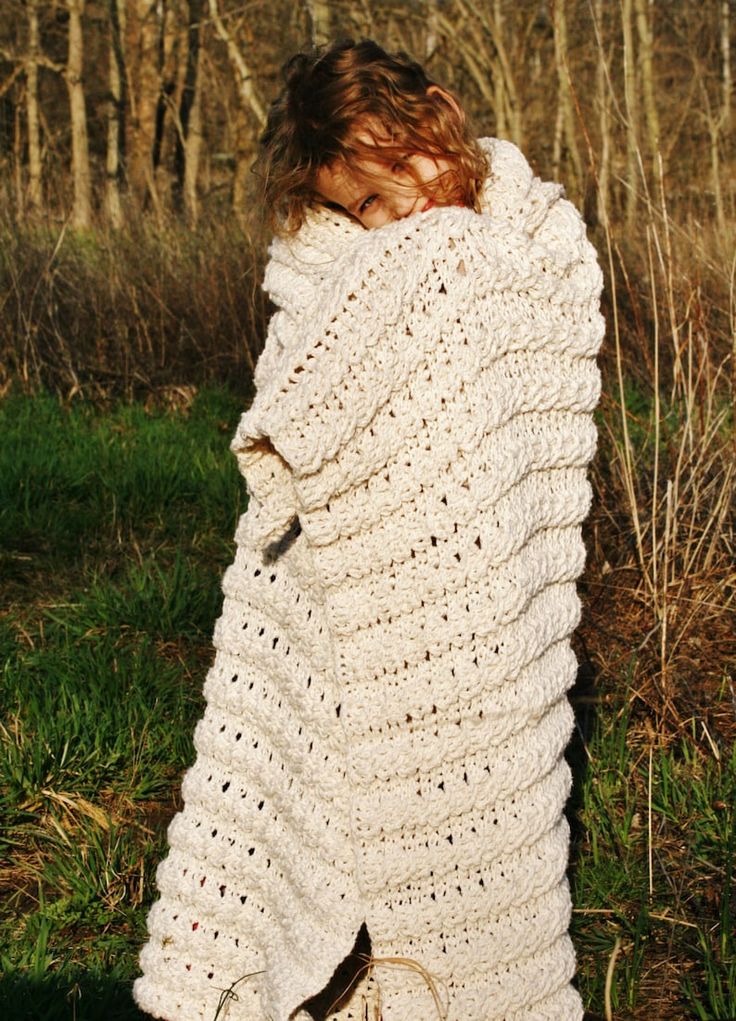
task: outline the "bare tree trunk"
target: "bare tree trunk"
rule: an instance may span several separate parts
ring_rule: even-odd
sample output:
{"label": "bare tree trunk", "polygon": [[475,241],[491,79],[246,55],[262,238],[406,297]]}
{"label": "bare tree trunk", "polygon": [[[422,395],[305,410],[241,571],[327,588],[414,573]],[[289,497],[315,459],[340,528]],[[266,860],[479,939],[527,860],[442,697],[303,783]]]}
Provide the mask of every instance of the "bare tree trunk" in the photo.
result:
{"label": "bare tree trunk", "polygon": [[174,169],[175,173],[174,192],[175,206],[180,209],[183,203],[184,187],[186,172],[187,147],[191,115],[197,98],[198,80],[200,65],[201,22],[203,10],[203,0],[189,0],[187,30],[186,36],[187,42],[184,70],[179,106],[174,158]]}
{"label": "bare tree trunk", "polygon": [[653,79],[653,53],[652,32],[645,0],[634,0],[636,15],[637,31],[639,42],[639,68],[643,97],[649,153],[654,178],[657,183],[661,195],[663,186],[662,173],[662,164],[660,156],[660,132],[658,112],[655,100],[655,93]]}
{"label": "bare tree trunk", "polygon": [[[496,124],[496,134],[500,137],[506,137],[508,133],[508,127],[506,115],[506,109],[508,102],[504,78],[498,67],[493,75],[494,99],[494,108]],[[500,0],[493,0],[493,17],[497,32],[503,37],[503,13]]]}
{"label": "bare tree trunk", "polygon": [[179,129],[177,133],[175,158],[176,186],[179,204],[183,201],[190,221],[196,222],[198,211],[197,178],[202,136],[201,111],[202,33],[203,0],[189,0],[188,41],[185,73],[179,111]]}
{"label": "bare tree trunk", "polygon": [[203,138],[202,121],[202,90],[201,73],[202,58],[201,50],[198,59],[199,69],[195,94],[190,113],[185,155],[184,198],[184,204],[190,223],[196,224],[199,213],[199,204],[198,181]]}
{"label": "bare tree trunk", "polygon": [[42,170],[38,94],[39,25],[38,18],[38,0],[28,0],[26,5],[28,20],[29,38],[28,55],[26,67],[26,104],[28,159],[28,202],[31,212],[38,212],[42,205]]}
{"label": "bare tree trunk", "polygon": [[[493,16],[474,0],[455,0],[459,14],[451,18],[439,12],[438,23],[443,33],[460,50],[467,68],[484,98],[494,112],[497,134],[510,134],[512,139],[519,147],[523,147],[523,134],[522,111],[503,35],[503,19],[500,4],[494,3]],[[458,23],[467,27],[472,36],[472,43],[468,42],[458,30]],[[502,19],[497,22],[496,15]]]}
{"label": "bare tree trunk", "polygon": [[490,36],[495,53],[494,59],[488,63],[493,67],[494,81],[497,74],[502,77],[505,116],[512,139],[517,146],[523,147],[523,109],[519,97],[505,40],[503,28],[503,19],[496,21],[496,14],[502,14],[500,4],[494,4],[493,16],[489,17],[484,4],[480,5],[474,0],[457,0],[460,6],[470,13],[471,21],[474,19],[484,27]]}
{"label": "bare tree trunk", "polygon": [[558,167],[561,159],[561,141],[564,140],[568,152],[578,191],[582,188],[582,165],[575,133],[575,123],[569,76],[567,39],[567,23],[565,5],[565,0],[553,0],[553,29],[558,91],[558,126],[555,133],[556,161]]}
{"label": "bare tree trunk", "polygon": [[607,59],[603,18],[603,0],[595,0],[594,12],[597,28],[598,60],[596,70],[596,95],[598,110],[600,137],[600,147],[597,189],[597,213],[599,221],[604,224],[608,223],[611,140],[609,83],[607,69]]}
{"label": "bare tree trunk", "polygon": [[246,214],[248,202],[248,190],[251,176],[250,169],[255,157],[252,129],[252,120],[241,103],[237,109],[236,115],[235,138],[235,168],[232,189],[232,203],[235,214],[242,226],[248,226],[248,218]]}
{"label": "bare tree trunk", "polygon": [[306,4],[309,15],[311,43],[315,46],[324,45],[331,39],[330,26],[330,15],[329,0],[306,0]]}
{"label": "bare tree trunk", "polygon": [[122,43],[125,15],[124,0],[109,0],[110,35],[109,70],[110,102],[108,106],[106,168],[106,187],[105,206],[108,218],[113,227],[118,228],[122,225],[122,211],[120,191],[123,173],[124,158],[126,93],[125,70]]}
{"label": "bare tree trunk", "polygon": [[710,137],[711,172],[716,213],[716,220],[722,237],[728,237],[727,222],[724,204],[720,173],[719,133],[719,124],[717,119],[709,117],[708,122]]}
{"label": "bare tree trunk", "polygon": [[127,8],[125,57],[128,72],[130,115],[127,125],[129,136],[126,142],[127,162],[127,178],[131,192],[143,207],[149,196],[157,209],[159,204],[153,173],[153,152],[156,136],[156,118],[161,87],[159,62],[161,33],[161,9],[155,0],[128,0]]}
{"label": "bare tree trunk", "polygon": [[701,75],[699,83],[703,106],[703,117],[707,125],[710,143],[709,148],[710,152],[711,176],[714,204],[717,224],[722,237],[727,235],[727,221],[721,184],[720,157],[719,147],[722,117],[722,111],[713,111],[706,84]]}
{"label": "bare tree trunk", "polygon": [[66,70],[66,78],[70,108],[72,148],[73,206],[71,217],[71,225],[77,229],[84,229],[90,226],[92,209],[91,198],[91,183],[85,97],[82,79],[83,73],[83,45],[82,16],[84,12],[85,0],[67,0],[69,15],[68,56]]}
{"label": "bare tree trunk", "polygon": [[236,42],[222,20],[220,14],[217,0],[209,0],[210,13],[217,32],[220,37],[226,45],[229,59],[239,81],[239,94],[243,107],[249,110],[256,120],[259,126],[264,126],[266,119],[266,111],[253,84],[252,72]]}
{"label": "bare tree trunk", "polygon": [[622,15],[624,79],[624,93],[626,117],[626,164],[625,185],[627,190],[625,205],[625,225],[628,231],[633,227],[638,204],[639,179],[638,158],[638,111],[632,21],[632,0],[622,0]]}
{"label": "bare tree trunk", "polygon": [[428,0],[427,6],[426,27],[426,32],[424,48],[424,59],[429,60],[434,54],[439,43],[438,10],[438,6],[439,0]]}
{"label": "bare tree trunk", "polygon": [[[152,157],[154,178],[160,188],[159,169],[173,164],[174,172],[174,192],[178,184],[176,177],[177,145],[183,134],[179,120],[182,96],[187,70],[189,38],[189,4],[169,3],[163,5],[160,38],[159,74],[160,85],[157,103],[155,136]],[[173,131],[167,131],[167,115],[172,124]],[[180,199],[181,193],[181,188],[174,200]]]}
{"label": "bare tree trunk", "polygon": [[19,222],[23,220],[25,212],[25,198],[23,182],[23,135],[21,121],[21,108],[20,104],[15,107],[14,114],[13,148],[14,164],[14,182],[16,202],[16,215]]}
{"label": "bare tree trunk", "polygon": [[730,49],[730,9],[729,0],[722,0],[720,12],[720,41],[722,68],[722,130],[725,137],[730,136],[732,124],[732,75]]}
{"label": "bare tree trunk", "polygon": [[496,118],[496,133],[499,135],[503,134],[499,126],[499,115],[495,105],[497,96],[494,86],[496,79],[496,68],[492,69],[490,82],[487,70],[487,65],[484,59],[486,55],[484,49],[472,46],[456,33],[454,23],[440,13],[438,17],[438,25],[447,39],[453,39],[460,53],[463,57],[468,71],[475,82],[478,89],[491,110],[493,110]]}
{"label": "bare tree trunk", "polygon": [[260,129],[265,124],[266,118],[265,108],[253,84],[252,72],[232,34],[225,26],[220,14],[217,0],[209,0],[209,9],[217,33],[226,46],[229,60],[239,82],[239,112],[237,120],[236,141],[236,164],[233,182],[233,205],[237,218],[242,218],[248,190],[249,171],[255,155],[253,134],[251,128],[253,118]]}
{"label": "bare tree trunk", "polygon": [[558,89],[557,103],[553,136],[552,157],[552,176],[555,180],[559,179],[562,154],[563,133],[564,121],[564,112]]}

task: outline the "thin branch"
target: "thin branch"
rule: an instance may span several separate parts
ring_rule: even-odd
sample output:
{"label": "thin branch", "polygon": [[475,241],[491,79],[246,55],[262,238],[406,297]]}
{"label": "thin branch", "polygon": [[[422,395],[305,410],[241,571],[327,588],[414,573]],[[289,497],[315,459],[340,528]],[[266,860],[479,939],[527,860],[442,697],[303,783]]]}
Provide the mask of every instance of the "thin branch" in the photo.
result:
{"label": "thin branch", "polygon": [[226,45],[229,58],[239,75],[241,95],[261,126],[265,124],[266,118],[265,109],[258,96],[253,85],[253,77],[240,49],[230,33],[225,26],[219,10],[217,0],[209,0],[210,13],[218,35]]}

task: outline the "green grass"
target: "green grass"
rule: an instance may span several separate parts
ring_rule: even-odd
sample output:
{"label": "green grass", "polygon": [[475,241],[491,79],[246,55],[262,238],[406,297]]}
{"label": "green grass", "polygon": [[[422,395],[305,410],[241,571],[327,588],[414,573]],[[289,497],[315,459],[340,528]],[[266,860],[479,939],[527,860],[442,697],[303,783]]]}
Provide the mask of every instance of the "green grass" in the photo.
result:
{"label": "green grass", "polygon": [[[54,398],[11,395],[0,402],[0,574],[4,609],[0,615],[0,1017],[33,1020],[141,1021],[129,996],[157,866],[184,767],[192,760],[192,726],[202,710],[200,693],[220,598],[219,579],[232,554],[231,537],[244,500],[228,445],[243,399],[215,390],[200,393],[189,409],[166,411],[135,404],[96,409],[81,402],[66,408]],[[629,707],[631,680],[623,672],[605,698],[580,699],[580,738],[571,751],[576,779],[573,803],[573,933],[579,956],[579,984],[589,1008],[604,1013],[606,972],[614,955],[610,1000],[615,1019],[719,1021],[736,1016],[733,857],[736,754],[716,735],[709,744],[694,721],[676,737],[654,734]],[[712,713],[730,712],[731,689],[725,679]]]}
{"label": "green grass", "polygon": [[55,398],[12,395],[0,403],[0,546],[6,566],[22,576],[25,566],[32,570],[43,556],[43,565],[59,567],[78,556],[99,558],[102,540],[118,553],[124,539],[127,552],[135,554],[136,544],[172,543],[182,538],[182,529],[195,545],[204,541],[222,542],[237,514],[237,487],[233,486],[235,471],[229,458],[223,468],[222,459],[239,399],[212,389],[195,400],[186,419],[181,413],[147,412],[141,404],[121,405],[100,416],[89,406],[62,407]]}
{"label": "green grass", "polygon": [[688,1018],[712,1021],[736,1018],[736,908],[732,878],[736,798],[736,748],[714,748],[715,754],[704,754],[692,733],[662,748],[653,737],[639,731],[626,710],[601,715],[587,748],[588,763],[581,778],[579,822],[582,830],[573,870],[574,935],[581,960],[579,980],[587,1003],[603,1011],[606,969],[618,943],[611,999],[615,1017]]}
{"label": "green grass", "polygon": [[129,998],[154,872],[165,845],[165,829],[182,772],[192,758],[192,729],[201,710],[200,687],[210,652],[211,630],[220,605],[220,576],[232,553],[231,539],[241,506],[242,489],[228,445],[243,399],[215,390],[201,393],[186,411],[146,410],[142,405],[116,405],[103,412],[78,403],[66,408],[54,398],[12,395],[0,403],[0,563],[4,610],[0,617],[0,816],[0,1013],[12,1019],[131,1019],[141,1017]]}

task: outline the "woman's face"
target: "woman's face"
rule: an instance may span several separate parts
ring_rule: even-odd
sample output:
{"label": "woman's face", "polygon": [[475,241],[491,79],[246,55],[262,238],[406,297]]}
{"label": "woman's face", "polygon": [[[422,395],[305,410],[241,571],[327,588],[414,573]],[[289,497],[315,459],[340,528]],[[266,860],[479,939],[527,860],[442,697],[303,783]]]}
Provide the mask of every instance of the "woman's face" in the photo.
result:
{"label": "woman's face", "polygon": [[322,168],[317,177],[317,188],[324,202],[341,207],[367,229],[378,227],[418,212],[425,212],[433,207],[461,204],[448,188],[444,186],[443,175],[454,172],[451,163],[446,159],[411,153],[399,162],[392,163],[383,160],[366,158],[353,168],[340,164]]}

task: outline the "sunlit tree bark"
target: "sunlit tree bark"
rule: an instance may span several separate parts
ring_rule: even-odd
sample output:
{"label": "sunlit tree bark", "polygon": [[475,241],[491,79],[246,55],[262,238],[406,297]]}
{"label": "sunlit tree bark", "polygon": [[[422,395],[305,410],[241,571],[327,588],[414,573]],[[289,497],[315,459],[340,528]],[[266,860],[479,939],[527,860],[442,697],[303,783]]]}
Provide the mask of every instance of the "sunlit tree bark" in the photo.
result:
{"label": "sunlit tree bark", "polygon": [[187,43],[184,78],[181,93],[175,155],[176,196],[178,205],[183,204],[191,221],[196,221],[198,212],[197,189],[197,177],[202,137],[201,112],[202,30],[204,0],[189,0],[188,10]]}
{"label": "sunlit tree bark", "polygon": [[428,0],[427,5],[426,30],[424,53],[425,60],[429,60],[434,54],[439,44],[439,25],[438,27],[439,0]]}
{"label": "sunlit tree bark", "polygon": [[265,125],[266,115],[265,109],[256,89],[252,71],[232,33],[226,26],[220,14],[219,7],[217,0],[209,0],[209,10],[218,35],[226,45],[228,57],[239,83],[239,93],[244,107],[251,112],[259,126]]}
{"label": "sunlit tree bark", "polygon": [[128,184],[132,194],[142,206],[149,197],[156,208],[160,207],[153,172],[153,153],[156,136],[156,118],[161,88],[160,55],[163,7],[154,0],[126,0],[125,58],[129,91],[129,105],[130,113],[127,123],[128,136],[126,142]]}
{"label": "sunlit tree bark", "polygon": [[28,53],[26,65],[26,105],[28,156],[28,204],[32,212],[37,212],[42,206],[42,172],[40,127],[38,97],[38,73],[39,43],[38,0],[27,0],[26,6],[29,36],[28,43]]}
{"label": "sunlit tree bark", "polygon": [[[518,146],[523,146],[523,123],[521,107],[503,31],[503,18],[497,22],[496,15],[502,15],[500,4],[494,3],[493,11],[489,12],[484,4],[479,5],[473,0],[455,0],[456,10],[453,17],[441,14],[438,19],[444,35],[458,50],[464,64],[489,107],[494,113],[497,135],[509,135]],[[470,40],[466,39],[465,30],[472,36]]]}
{"label": "sunlit tree bark", "polygon": [[249,175],[255,149],[255,140],[253,130],[253,120],[259,130],[265,124],[266,111],[253,82],[253,74],[231,30],[227,28],[221,16],[217,0],[209,0],[209,9],[217,34],[226,46],[229,61],[238,82],[239,107],[237,117],[235,165],[232,194],[236,215],[241,216],[246,204]]}
{"label": "sunlit tree bark", "polygon": [[555,128],[553,150],[553,175],[558,176],[561,162],[563,147],[567,150],[575,179],[575,184],[579,189],[582,179],[582,166],[576,138],[575,123],[571,93],[568,60],[567,27],[565,0],[553,0],[553,22],[555,61],[557,77],[557,114]]}
{"label": "sunlit tree bark", "polygon": [[183,137],[180,121],[181,105],[187,70],[189,39],[189,4],[184,0],[170,0],[162,5],[159,63],[159,89],[156,110],[155,133],[152,156],[154,177],[158,181],[157,169],[162,168],[163,172],[160,176],[166,179],[166,171],[170,166],[174,171],[174,191],[179,191],[174,201],[178,204],[181,194],[177,172],[177,142]]}
{"label": "sunlit tree bark", "polygon": [[[163,215],[168,201],[196,217],[198,174],[201,194],[209,166],[213,195],[231,187],[239,203],[249,191],[250,168],[269,97],[279,88],[278,66],[311,33],[317,42],[339,27],[358,37],[364,30],[390,49],[402,46],[427,61],[430,74],[454,89],[481,130],[490,129],[520,144],[542,174],[557,174],[570,185],[577,201],[589,140],[598,171],[598,213],[619,214],[633,227],[648,186],[656,202],[660,152],[672,202],[688,194],[700,211],[729,222],[732,217],[733,51],[734,0],[710,0],[697,6],[680,1],[668,5],[647,0],[469,0],[355,0],[337,5],[325,0],[254,0],[44,0],[0,0],[0,188],[12,185],[24,215],[71,194],[73,164],[79,196],[84,194],[84,129],[72,131],[72,96],[77,124],[85,97],[92,180],[100,185],[99,205],[109,223],[123,223],[123,211],[154,206]],[[66,65],[66,33],[73,19],[84,35],[84,73]],[[706,188],[694,190],[688,171],[698,149]],[[202,136],[202,103],[208,112]],[[700,206],[704,194],[716,204]]]}
{"label": "sunlit tree bark", "polygon": [[66,81],[69,98],[71,129],[73,202],[71,225],[77,229],[84,229],[90,226],[92,214],[91,183],[86,108],[83,81],[83,66],[84,50],[82,22],[86,0],[67,0],[69,15],[68,42],[68,54],[66,72]]}
{"label": "sunlit tree bark", "polygon": [[198,189],[199,171],[203,142],[203,123],[202,110],[203,92],[201,78],[202,55],[201,50],[198,57],[199,71],[194,99],[191,107],[185,151],[184,204],[187,215],[191,223],[196,223],[199,215],[199,193]]}
{"label": "sunlit tree bark", "polygon": [[[500,73],[495,73],[493,77],[494,97],[494,106],[496,121],[496,131],[499,136],[506,137],[508,133],[506,110],[508,102],[506,92],[504,76]],[[502,5],[501,0],[493,0],[493,17],[498,34],[503,37],[504,29]]]}
{"label": "sunlit tree bark", "polygon": [[625,226],[628,230],[633,227],[638,204],[639,183],[638,149],[638,99],[637,95],[634,46],[632,24],[632,0],[622,0],[623,67],[624,75],[624,97],[626,124]]}
{"label": "sunlit tree bark", "polygon": [[[496,75],[502,83],[501,92],[509,134],[516,145],[520,147],[524,146],[523,107],[518,90],[512,61],[508,50],[501,3],[497,2],[494,7],[493,16],[486,19],[486,23],[495,51],[497,66]],[[479,8],[473,7],[473,13],[477,16]]]}
{"label": "sunlit tree bark", "polygon": [[639,71],[650,161],[653,175],[661,192],[662,184],[662,164],[660,148],[660,132],[658,111],[655,99],[655,91],[653,77],[653,49],[652,32],[646,0],[634,0],[639,48]]}
{"label": "sunlit tree bark", "polygon": [[727,231],[727,223],[721,179],[721,168],[720,147],[722,123],[722,111],[713,107],[709,93],[708,87],[699,68],[698,74],[702,108],[701,115],[706,125],[709,137],[709,146],[712,192],[716,222],[723,236]]}
{"label": "sunlit tree bark", "polygon": [[331,39],[330,28],[330,6],[328,0],[306,0],[306,4],[309,15],[311,42],[315,45],[321,45],[326,43]]}
{"label": "sunlit tree bark", "polygon": [[23,160],[22,156],[23,144],[23,136],[21,118],[21,106],[17,105],[14,111],[13,134],[13,164],[14,172],[13,177],[16,213],[19,220],[23,218],[25,211],[25,193],[23,177]]}
{"label": "sunlit tree bark", "polygon": [[721,80],[722,88],[722,131],[726,137],[730,136],[732,125],[732,76],[730,42],[730,9],[729,0],[722,0],[720,11],[720,41],[722,72]]}
{"label": "sunlit tree bark", "polygon": [[596,71],[596,95],[600,140],[597,191],[597,215],[600,222],[607,225],[609,214],[608,209],[609,195],[611,144],[610,89],[604,20],[603,0],[595,0],[594,10],[598,56]]}
{"label": "sunlit tree bark", "polygon": [[124,30],[125,9],[123,0],[109,0],[110,41],[109,52],[109,75],[110,97],[108,105],[107,126],[106,177],[105,207],[110,224],[118,229],[122,224],[121,186],[124,164],[126,89],[126,80],[122,41]]}

